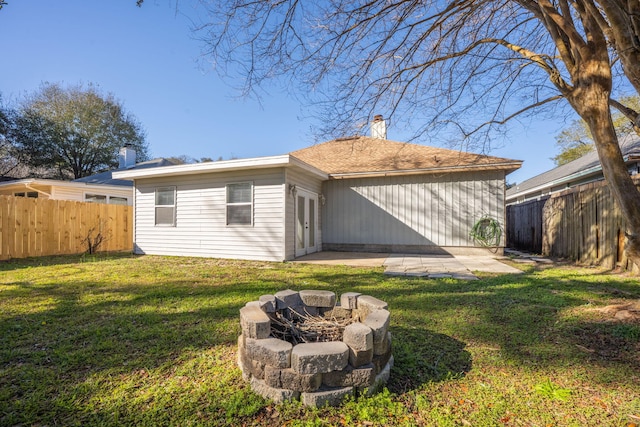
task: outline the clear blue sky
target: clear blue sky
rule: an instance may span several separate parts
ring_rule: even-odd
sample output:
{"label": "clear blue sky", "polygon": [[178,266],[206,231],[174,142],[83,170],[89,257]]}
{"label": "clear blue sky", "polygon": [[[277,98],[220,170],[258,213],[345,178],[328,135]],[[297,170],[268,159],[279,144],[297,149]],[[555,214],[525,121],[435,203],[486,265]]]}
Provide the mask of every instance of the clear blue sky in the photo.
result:
{"label": "clear blue sky", "polygon": [[[310,128],[315,122],[310,118],[301,120],[305,106],[284,94],[272,93],[260,103],[251,99],[238,99],[238,92],[231,87],[233,82],[223,82],[215,72],[206,69],[206,57],[201,56],[202,43],[194,39],[188,15],[197,13],[186,0],[179,1],[180,11],[176,12],[174,0],[146,0],[142,8],[135,7],[135,0],[92,1],[88,0],[11,0],[0,12],[0,38],[3,42],[0,73],[0,92],[6,102],[38,89],[43,81],[68,83],[95,83],[121,100],[128,111],[135,115],[146,129],[152,157],[166,157],[184,155],[196,158],[207,157],[215,158],[252,157],[283,154],[313,144]],[[549,158],[556,154],[554,137],[564,124],[547,122],[534,127],[515,126],[503,148],[489,153],[498,156],[525,160],[523,168],[506,178],[511,182],[520,182],[554,167]],[[388,139],[404,140],[408,137],[392,127],[388,131]]]}

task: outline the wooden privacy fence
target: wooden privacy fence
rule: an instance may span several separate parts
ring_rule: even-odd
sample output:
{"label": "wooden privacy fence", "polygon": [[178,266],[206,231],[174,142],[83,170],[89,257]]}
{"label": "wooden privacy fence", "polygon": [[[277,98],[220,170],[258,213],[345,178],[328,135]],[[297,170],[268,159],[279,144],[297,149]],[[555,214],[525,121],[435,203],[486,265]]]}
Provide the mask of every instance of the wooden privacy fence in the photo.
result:
{"label": "wooden privacy fence", "polygon": [[37,256],[89,253],[89,244],[93,246],[101,240],[100,244],[94,249],[100,252],[107,251],[132,251],[133,208],[129,206],[59,200],[52,200],[7,196],[0,196],[0,260]]}
{"label": "wooden privacy fence", "polygon": [[[608,268],[614,268],[618,265],[628,269],[628,262],[624,254],[625,234],[625,225],[622,215],[605,182],[601,181],[583,185],[557,193],[540,200],[507,206],[506,223],[506,238],[508,247],[527,250],[553,257],[568,258],[584,264],[599,265]],[[634,178],[636,185],[640,185],[640,178]]]}
{"label": "wooden privacy fence", "polygon": [[548,199],[548,196],[540,200],[536,200],[514,205],[507,206],[506,211],[506,246],[528,251],[535,253],[542,253],[542,213],[544,205]]}

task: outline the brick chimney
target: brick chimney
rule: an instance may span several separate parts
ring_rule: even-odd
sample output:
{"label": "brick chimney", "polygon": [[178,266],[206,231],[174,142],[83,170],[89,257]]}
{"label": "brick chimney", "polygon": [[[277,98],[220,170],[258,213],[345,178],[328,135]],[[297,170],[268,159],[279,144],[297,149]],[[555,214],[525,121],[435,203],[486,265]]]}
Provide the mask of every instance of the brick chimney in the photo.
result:
{"label": "brick chimney", "polygon": [[384,120],[382,115],[375,115],[370,128],[372,138],[383,139],[387,139],[386,124]]}
{"label": "brick chimney", "polygon": [[120,149],[119,154],[119,169],[126,168],[130,168],[136,164],[136,151],[130,144],[126,144]]}

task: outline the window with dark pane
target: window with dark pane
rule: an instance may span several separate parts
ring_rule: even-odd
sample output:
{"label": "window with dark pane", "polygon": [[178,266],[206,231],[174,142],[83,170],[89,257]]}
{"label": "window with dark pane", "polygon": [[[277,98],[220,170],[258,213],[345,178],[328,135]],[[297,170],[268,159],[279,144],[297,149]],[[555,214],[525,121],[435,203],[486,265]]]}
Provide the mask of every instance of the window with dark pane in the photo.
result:
{"label": "window with dark pane", "polygon": [[227,215],[227,225],[252,225],[253,189],[253,184],[250,182],[244,182],[242,183],[234,183],[226,185]]}
{"label": "window with dark pane", "polygon": [[158,187],[155,192],[155,225],[170,226],[175,226],[175,211],[176,191],[175,187]]}

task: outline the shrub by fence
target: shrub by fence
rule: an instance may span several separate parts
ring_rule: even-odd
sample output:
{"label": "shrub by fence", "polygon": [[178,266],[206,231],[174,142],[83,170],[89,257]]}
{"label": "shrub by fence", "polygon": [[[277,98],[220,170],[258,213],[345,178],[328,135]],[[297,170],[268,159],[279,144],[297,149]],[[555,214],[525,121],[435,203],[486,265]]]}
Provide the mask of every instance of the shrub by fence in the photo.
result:
{"label": "shrub by fence", "polygon": [[[624,253],[625,235],[625,224],[620,211],[605,183],[601,181],[583,185],[557,193],[539,200],[507,206],[506,221],[506,232],[507,246],[513,248],[527,250],[548,256],[571,259],[587,265],[600,265],[607,268],[615,268],[618,264],[624,268],[630,267]],[[640,178],[634,178],[636,185],[640,185]]]}
{"label": "shrub by fence", "polygon": [[129,206],[59,200],[52,200],[7,196],[0,196],[0,260],[37,256],[72,254],[100,251],[132,251],[133,208]]}

